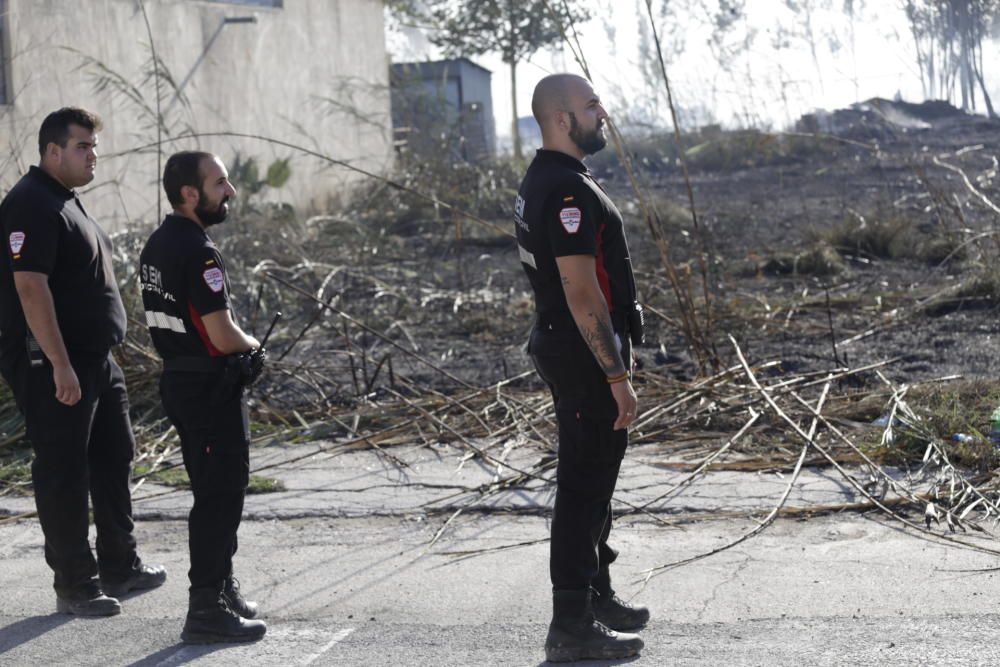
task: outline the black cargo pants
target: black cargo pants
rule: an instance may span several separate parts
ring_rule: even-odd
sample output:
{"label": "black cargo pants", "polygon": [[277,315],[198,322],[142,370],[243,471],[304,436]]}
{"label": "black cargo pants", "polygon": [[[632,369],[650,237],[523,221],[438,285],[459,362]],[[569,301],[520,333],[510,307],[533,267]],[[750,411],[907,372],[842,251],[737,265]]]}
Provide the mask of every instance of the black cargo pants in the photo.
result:
{"label": "black cargo pants", "polygon": [[[52,366],[47,361],[40,367],[30,368],[26,354],[4,359],[0,368],[25,419],[27,435],[33,447],[32,479],[37,510],[45,541],[45,559],[54,572],[54,587],[59,595],[70,597],[95,594],[98,573],[106,580],[122,580],[139,564],[133,532],[131,499],[129,485],[135,444],[129,414],[129,405],[123,373],[109,352],[86,355],[70,353],[71,362],[80,384],[82,397],[74,406],[68,406],[56,400]],[[92,502],[96,534],[96,562],[89,543],[88,491]]]}
{"label": "black cargo pants", "polygon": [[237,550],[237,533],[242,517],[245,495],[249,480],[249,421],[247,404],[241,390],[220,399],[217,390],[222,373],[164,371],[160,380],[161,397],[166,414],[180,436],[184,464],[190,479],[195,502],[189,515],[190,585],[193,600],[199,594],[222,590],[226,578],[232,575],[232,559]]}
{"label": "black cargo pants", "polygon": [[[610,591],[609,565],[617,558],[617,552],[608,545],[612,521],[611,502],[628,439],[626,430],[613,430],[617,407],[605,375],[582,340],[553,344],[545,341],[545,333],[535,329],[528,347],[537,371],[552,393],[558,423],[559,457],[557,468],[557,486],[551,531],[550,572],[553,590],[586,590],[592,586],[603,595]],[[622,350],[623,359],[630,360],[631,349],[627,342]]]}

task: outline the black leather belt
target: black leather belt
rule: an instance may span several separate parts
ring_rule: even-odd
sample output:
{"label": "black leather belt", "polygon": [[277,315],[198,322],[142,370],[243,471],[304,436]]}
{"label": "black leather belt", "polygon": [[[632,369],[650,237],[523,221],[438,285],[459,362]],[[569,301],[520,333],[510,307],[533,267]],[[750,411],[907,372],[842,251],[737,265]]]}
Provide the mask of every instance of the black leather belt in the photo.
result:
{"label": "black leather belt", "polygon": [[173,372],[216,373],[224,370],[226,363],[225,357],[177,357],[164,360],[163,365],[164,371]]}

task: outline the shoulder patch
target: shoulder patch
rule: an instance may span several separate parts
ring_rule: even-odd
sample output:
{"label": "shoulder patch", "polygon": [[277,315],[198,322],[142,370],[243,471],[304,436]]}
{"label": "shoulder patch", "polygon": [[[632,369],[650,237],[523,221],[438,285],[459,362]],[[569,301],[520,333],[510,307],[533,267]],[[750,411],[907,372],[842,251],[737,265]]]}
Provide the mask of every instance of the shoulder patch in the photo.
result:
{"label": "shoulder patch", "polygon": [[224,274],[219,268],[215,267],[215,268],[208,269],[203,272],[203,278],[207,286],[215,293],[221,292],[224,286]]}
{"label": "shoulder patch", "polygon": [[26,236],[25,232],[15,231],[10,234],[9,239],[9,246],[12,253],[16,255],[21,252]]}
{"label": "shoulder patch", "polygon": [[578,231],[582,217],[581,209],[574,207],[565,207],[560,211],[559,216],[560,221],[567,233],[574,234]]}

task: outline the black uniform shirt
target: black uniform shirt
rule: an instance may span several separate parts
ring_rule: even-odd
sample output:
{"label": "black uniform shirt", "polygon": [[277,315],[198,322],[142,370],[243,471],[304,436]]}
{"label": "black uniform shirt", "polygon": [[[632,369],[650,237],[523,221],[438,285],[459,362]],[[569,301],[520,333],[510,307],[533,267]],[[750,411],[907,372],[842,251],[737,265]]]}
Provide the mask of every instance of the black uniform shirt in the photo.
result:
{"label": "black uniform shirt", "polygon": [[574,255],[594,255],[598,281],[610,312],[613,325],[619,334],[624,335],[628,313],[635,301],[635,286],[621,213],[580,160],[561,152],[539,149],[521,184],[516,201],[514,218],[521,262],[534,292],[539,326],[557,337],[560,332],[579,335],[568,307],[555,258]]}
{"label": "black uniform shirt", "polygon": [[9,192],[0,205],[0,225],[7,251],[6,258],[0,269],[0,355],[8,359],[24,353],[27,325],[13,279],[13,272],[24,271],[46,274],[53,299],[56,317],[65,346],[70,353],[102,354],[123,341],[126,329],[126,314],[114,276],[111,238],[87,213],[77,196],[40,168],[33,166]]}
{"label": "black uniform shirt", "polygon": [[230,309],[230,287],[221,255],[202,227],[192,220],[170,213],[150,237],[140,255],[140,281],[146,321],[155,347],[162,358],[223,356],[221,352],[212,345],[202,320],[203,315]]}

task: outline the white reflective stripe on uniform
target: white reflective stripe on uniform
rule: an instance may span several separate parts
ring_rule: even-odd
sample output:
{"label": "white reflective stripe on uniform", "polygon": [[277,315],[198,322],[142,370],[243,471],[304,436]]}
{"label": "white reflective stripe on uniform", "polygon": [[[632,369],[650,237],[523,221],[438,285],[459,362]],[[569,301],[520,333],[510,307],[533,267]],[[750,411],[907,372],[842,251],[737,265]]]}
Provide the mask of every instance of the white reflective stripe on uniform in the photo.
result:
{"label": "white reflective stripe on uniform", "polygon": [[537,267],[534,255],[519,244],[518,245],[519,255],[522,262],[528,265],[537,270]]}
{"label": "white reflective stripe on uniform", "polygon": [[186,333],[186,329],[183,321],[179,318],[167,315],[165,313],[154,311],[145,311],[147,327],[167,329],[179,333]]}

